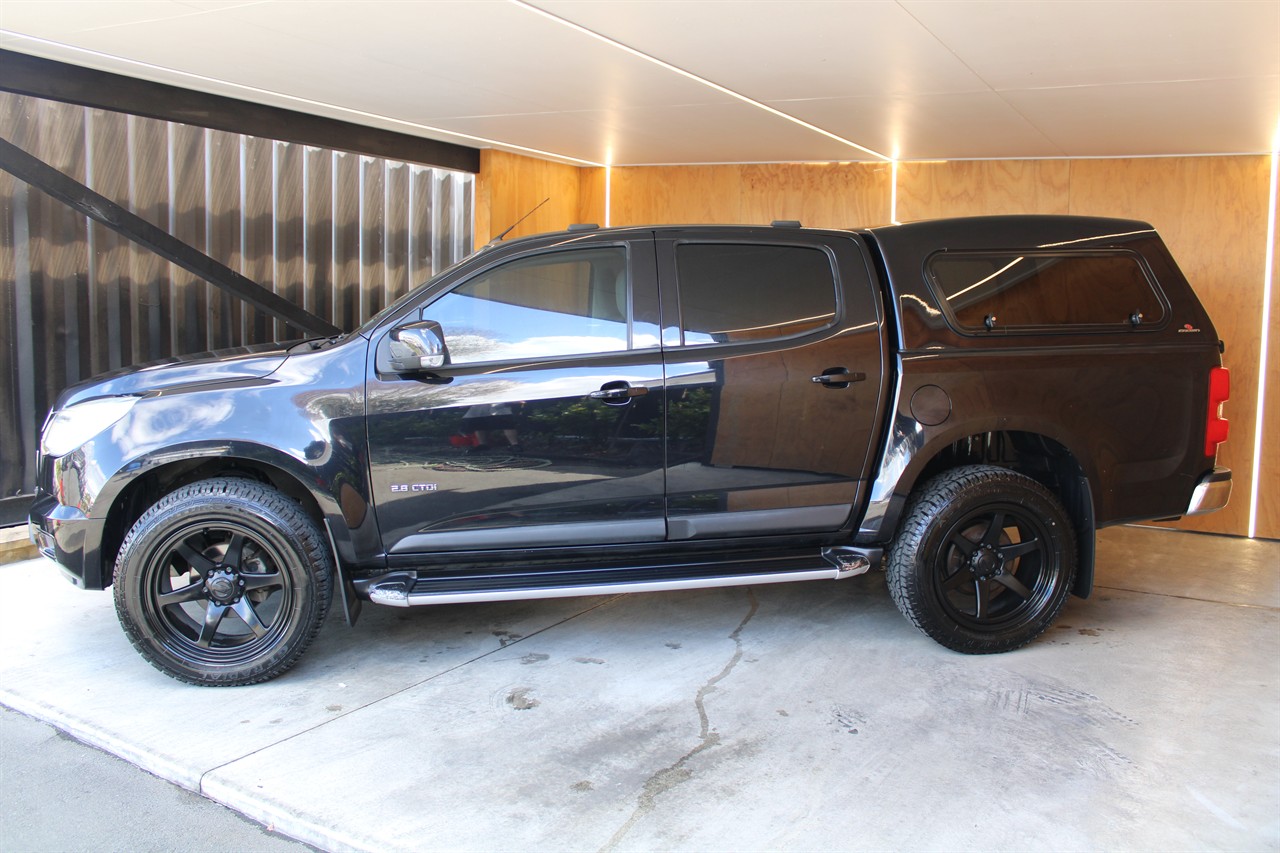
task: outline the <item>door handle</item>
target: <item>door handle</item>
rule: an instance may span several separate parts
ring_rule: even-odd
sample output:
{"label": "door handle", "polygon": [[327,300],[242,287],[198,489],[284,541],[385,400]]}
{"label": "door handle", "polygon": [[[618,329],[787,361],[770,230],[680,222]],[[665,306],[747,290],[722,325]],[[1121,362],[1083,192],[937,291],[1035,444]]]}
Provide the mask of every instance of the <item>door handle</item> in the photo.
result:
{"label": "door handle", "polygon": [[821,375],[811,377],[812,382],[828,388],[839,389],[847,388],[852,382],[866,381],[866,374],[861,372],[851,372],[842,367],[827,368]]}
{"label": "door handle", "polygon": [[624,405],[632,398],[647,395],[649,389],[645,386],[631,386],[627,381],[616,381],[604,384],[600,389],[589,393],[590,398],[600,400],[610,405]]}

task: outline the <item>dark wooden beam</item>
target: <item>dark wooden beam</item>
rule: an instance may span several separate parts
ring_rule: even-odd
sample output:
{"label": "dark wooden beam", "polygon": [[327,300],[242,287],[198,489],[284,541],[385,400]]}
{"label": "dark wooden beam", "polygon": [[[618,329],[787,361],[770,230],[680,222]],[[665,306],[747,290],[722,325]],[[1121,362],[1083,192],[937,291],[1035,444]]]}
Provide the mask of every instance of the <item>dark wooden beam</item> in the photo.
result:
{"label": "dark wooden beam", "polygon": [[228,267],[7,141],[0,137],[0,168],[116,232],[216,286],[231,293],[259,309],[305,332],[328,337],[341,332],[337,327]]}
{"label": "dark wooden beam", "polygon": [[92,69],[0,49],[0,90],[86,106],[255,136],[341,150],[473,173],[479,172],[479,149],[458,145],[201,92]]}

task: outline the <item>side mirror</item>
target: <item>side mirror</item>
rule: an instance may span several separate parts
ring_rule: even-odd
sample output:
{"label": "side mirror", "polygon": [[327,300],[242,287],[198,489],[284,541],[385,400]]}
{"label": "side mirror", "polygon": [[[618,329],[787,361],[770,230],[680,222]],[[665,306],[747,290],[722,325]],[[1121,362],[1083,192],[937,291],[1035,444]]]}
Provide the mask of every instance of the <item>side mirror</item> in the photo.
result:
{"label": "side mirror", "polygon": [[393,328],[389,334],[388,341],[390,370],[396,373],[410,373],[441,368],[450,362],[441,326],[435,321],[425,320]]}

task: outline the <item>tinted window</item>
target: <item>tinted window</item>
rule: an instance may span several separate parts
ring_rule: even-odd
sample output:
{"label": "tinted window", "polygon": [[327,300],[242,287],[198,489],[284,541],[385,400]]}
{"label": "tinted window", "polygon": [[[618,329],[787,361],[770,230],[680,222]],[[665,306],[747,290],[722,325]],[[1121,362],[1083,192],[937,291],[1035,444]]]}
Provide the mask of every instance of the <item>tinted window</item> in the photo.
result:
{"label": "tinted window", "polygon": [[937,255],[929,263],[932,280],[958,324],[971,329],[1079,325],[1129,325],[1131,314],[1142,313],[1144,324],[1163,320],[1163,307],[1137,258],[1130,254]]}
{"label": "tinted window", "polygon": [[[629,328],[628,278],[625,248],[607,247],[549,254],[515,260],[473,278],[432,302],[424,316],[441,323],[453,363],[468,363],[618,351],[628,348]],[[643,346],[656,346],[656,335],[652,341],[637,343]]]}
{"label": "tinted window", "polygon": [[676,256],[684,344],[724,343],[785,337],[825,327],[834,321],[836,312],[836,289],[830,260],[824,251],[806,247],[715,244],[684,244],[677,247]]}

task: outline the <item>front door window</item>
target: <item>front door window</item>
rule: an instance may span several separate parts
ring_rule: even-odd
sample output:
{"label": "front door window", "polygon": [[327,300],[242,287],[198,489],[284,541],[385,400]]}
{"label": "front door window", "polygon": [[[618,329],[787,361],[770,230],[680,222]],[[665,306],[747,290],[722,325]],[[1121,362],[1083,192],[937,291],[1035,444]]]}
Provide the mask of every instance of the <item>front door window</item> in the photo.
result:
{"label": "front door window", "polygon": [[629,346],[627,255],[623,247],[604,247],[596,249],[554,253],[511,262],[474,278],[433,302],[426,313],[443,327],[453,364],[463,364],[625,351]]}

